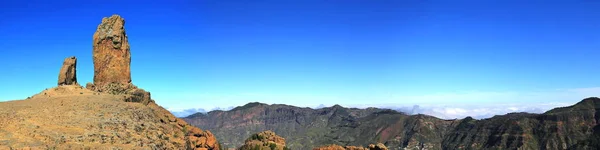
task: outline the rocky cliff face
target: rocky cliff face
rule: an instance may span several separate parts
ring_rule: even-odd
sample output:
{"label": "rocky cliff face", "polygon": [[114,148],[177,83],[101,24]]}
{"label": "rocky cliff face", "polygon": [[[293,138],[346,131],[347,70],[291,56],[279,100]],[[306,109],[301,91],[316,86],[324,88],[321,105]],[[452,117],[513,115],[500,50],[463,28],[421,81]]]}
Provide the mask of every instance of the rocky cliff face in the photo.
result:
{"label": "rocky cliff face", "polygon": [[96,31],[93,36],[93,51],[92,51],[94,66],[94,85],[97,87],[103,87],[108,84],[113,83],[124,85],[131,83],[131,74],[130,69],[131,57],[130,48],[125,30],[125,20],[118,15],[111,15],[113,16],[103,18],[101,23],[98,26]]}
{"label": "rocky cliff face", "polygon": [[543,114],[515,113],[501,115],[486,119],[478,120],[469,117],[458,120],[444,120],[425,115],[408,115],[390,110],[368,108],[370,109],[353,109],[337,106],[319,109],[302,108],[284,105],[269,105],[257,103],[252,103],[227,111],[214,111],[204,114],[200,113],[184,118],[193,125],[212,130],[224,145],[241,145],[240,135],[245,137],[258,130],[272,130],[287,139],[287,146],[293,149],[309,149],[324,145],[335,144],[327,149],[346,148],[350,145],[361,146],[366,146],[371,143],[382,143],[388,148],[393,150],[398,149],[590,149],[599,145],[600,129],[598,125],[598,118],[600,118],[600,98],[588,98],[570,107],[553,109]]}
{"label": "rocky cliff face", "polygon": [[58,80],[58,85],[77,85],[76,71],[76,67],[77,61],[76,57],[72,56],[65,59],[59,73]]}
{"label": "rocky cliff face", "polygon": [[94,66],[94,84],[90,83],[86,84],[86,88],[93,91],[117,95],[123,95],[122,100],[128,102],[139,102],[145,104],[153,103],[149,92],[139,88],[131,83],[131,76],[130,69],[131,57],[130,48],[124,26],[125,26],[125,21],[120,15],[111,15],[113,16],[103,18],[96,31],[93,36],[93,51],[92,51]]}

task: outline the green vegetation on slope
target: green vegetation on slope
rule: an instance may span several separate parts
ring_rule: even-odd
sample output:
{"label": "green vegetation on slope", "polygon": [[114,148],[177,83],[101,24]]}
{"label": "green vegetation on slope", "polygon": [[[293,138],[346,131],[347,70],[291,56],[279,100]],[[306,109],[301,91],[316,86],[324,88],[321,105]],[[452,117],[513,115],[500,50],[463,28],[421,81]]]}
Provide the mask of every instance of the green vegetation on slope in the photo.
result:
{"label": "green vegetation on slope", "polygon": [[600,119],[600,98],[587,98],[572,106],[554,109],[542,114],[518,113],[511,113],[504,115],[498,115],[487,119],[477,120],[470,117],[459,120],[444,120],[425,115],[408,115],[391,110],[371,108],[365,109],[344,108],[339,105],[320,109],[302,108],[284,105],[269,105],[257,103],[248,104],[236,110],[212,112],[207,115],[194,115],[184,119],[190,123],[199,127],[213,131],[217,138],[229,146],[241,145],[244,140],[242,137],[248,137],[253,133],[265,130],[272,130],[288,140],[287,146],[293,149],[310,149],[318,146],[331,144],[344,145],[364,145],[380,142],[392,149],[408,148],[413,149],[549,149],[587,148],[597,146],[600,131],[595,130]]}

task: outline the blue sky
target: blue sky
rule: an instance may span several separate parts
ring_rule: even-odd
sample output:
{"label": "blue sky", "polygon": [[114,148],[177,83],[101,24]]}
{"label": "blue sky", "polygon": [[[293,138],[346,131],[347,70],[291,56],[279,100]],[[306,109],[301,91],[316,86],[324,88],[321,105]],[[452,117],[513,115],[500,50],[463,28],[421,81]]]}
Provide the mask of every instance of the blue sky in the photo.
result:
{"label": "blue sky", "polygon": [[487,1],[463,0],[450,1],[394,0],[261,0],[254,1],[230,0],[164,1],[140,3],[135,1],[108,1],[89,3],[85,1],[11,1],[0,1],[0,36],[1,56],[0,100],[23,99],[56,84],[58,71],[65,57],[78,56],[78,80],[82,85],[93,80],[92,47],[92,35],[103,17],[119,14],[126,19],[126,29],[131,46],[133,83],[151,92],[154,99],[161,105],[175,111],[193,108],[213,109],[241,105],[253,101],[309,106],[340,104],[348,106],[373,105],[425,105],[434,104],[448,106],[463,104],[495,105],[500,103],[521,104],[557,103],[572,104],[588,96],[600,96],[600,66],[597,60],[600,48],[600,3],[591,1],[543,1],[491,0]]}

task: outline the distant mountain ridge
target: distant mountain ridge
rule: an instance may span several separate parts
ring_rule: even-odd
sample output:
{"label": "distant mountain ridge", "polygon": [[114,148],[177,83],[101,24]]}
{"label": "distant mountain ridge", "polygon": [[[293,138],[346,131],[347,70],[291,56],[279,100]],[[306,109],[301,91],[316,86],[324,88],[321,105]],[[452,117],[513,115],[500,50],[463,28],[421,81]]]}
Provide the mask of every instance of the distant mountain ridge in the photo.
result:
{"label": "distant mountain ridge", "polygon": [[278,104],[270,105],[255,102],[240,106],[228,111],[212,111],[205,114],[199,113],[182,118],[186,121],[195,126],[212,131],[224,147],[236,147],[243,144],[244,139],[254,133],[266,130],[271,130],[286,138],[287,146],[292,149],[309,149],[328,144],[365,146],[371,143],[383,143],[390,149],[535,149],[590,149],[598,144],[600,133],[598,123],[600,116],[600,99],[596,97],[589,97],[572,106],[556,108],[542,114],[520,113],[512,113],[479,120],[469,117],[462,119],[446,120],[426,115],[410,115],[390,109],[370,108],[363,109],[347,108],[338,105],[317,109]]}

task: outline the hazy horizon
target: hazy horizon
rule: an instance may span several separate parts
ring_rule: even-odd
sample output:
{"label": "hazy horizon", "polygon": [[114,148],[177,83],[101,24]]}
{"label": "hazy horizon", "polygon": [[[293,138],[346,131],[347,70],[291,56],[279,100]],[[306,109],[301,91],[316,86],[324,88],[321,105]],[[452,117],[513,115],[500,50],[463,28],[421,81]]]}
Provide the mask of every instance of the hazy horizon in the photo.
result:
{"label": "hazy horizon", "polygon": [[131,47],[132,60],[131,67],[133,84],[150,92],[158,104],[177,114],[183,114],[201,109],[208,111],[217,108],[230,108],[252,102],[272,104],[285,104],[304,107],[330,106],[336,104],[348,107],[369,107],[395,108],[446,118],[461,118],[467,116],[484,117],[522,111],[539,113],[555,107],[571,105],[587,97],[600,96],[600,67],[596,61],[600,47],[600,2],[548,1],[410,1],[251,1],[178,1],[147,3],[121,1],[117,3],[90,3],[78,1],[0,1],[2,21],[0,25],[0,44],[3,48],[0,58],[3,76],[0,80],[0,101],[24,99],[47,88],[55,87],[60,67],[65,57],[74,56],[78,57],[77,72],[78,81],[82,86],[93,80],[92,47],[92,36],[103,17],[119,14],[126,20],[125,28]]}

